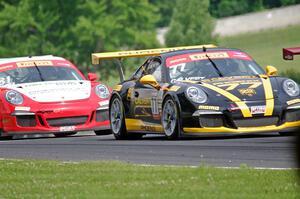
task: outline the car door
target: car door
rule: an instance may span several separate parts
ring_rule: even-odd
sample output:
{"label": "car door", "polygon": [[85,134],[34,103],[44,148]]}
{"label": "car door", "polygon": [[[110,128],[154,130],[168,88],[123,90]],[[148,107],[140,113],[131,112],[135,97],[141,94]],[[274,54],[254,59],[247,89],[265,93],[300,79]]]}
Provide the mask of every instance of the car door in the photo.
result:
{"label": "car door", "polygon": [[[151,131],[151,125],[160,123],[160,118],[157,117],[158,113],[158,104],[156,100],[156,98],[158,95],[159,91],[151,86],[149,85],[144,85],[139,82],[139,80],[137,80],[132,94],[133,98],[133,113],[136,119],[142,120],[146,125],[145,130],[147,130]],[[155,57],[146,62],[144,66],[144,70],[141,76],[142,77],[150,74],[154,76],[159,83],[162,82],[162,63],[160,58],[156,57]]]}

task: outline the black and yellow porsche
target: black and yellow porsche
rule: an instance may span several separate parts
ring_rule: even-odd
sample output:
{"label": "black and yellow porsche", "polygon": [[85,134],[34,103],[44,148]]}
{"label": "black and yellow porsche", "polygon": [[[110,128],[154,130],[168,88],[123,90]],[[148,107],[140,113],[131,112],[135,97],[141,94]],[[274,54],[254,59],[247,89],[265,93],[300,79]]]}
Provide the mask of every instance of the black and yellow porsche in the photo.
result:
{"label": "black and yellow porsche", "polygon": [[[209,135],[224,134],[237,134],[267,132],[277,132],[282,133],[294,131],[300,126],[300,92],[298,84],[293,80],[283,77],[277,76],[277,69],[271,66],[267,66],[265,71],[246,53],[238,49],[222,48],[211,45],[204,45],[200,46],[192,46],[132,51],[126,51],[107,53],[92,53],[92,60],[95,65],[102,59],[122,58],[146,56],[150,57],[136,71],[128,80],[122,79],[121,83],[115,86],[109,104],[109,115],[112,132],[116,139],[124,139],[137,138],[149,133],[165,134],[169,138],[205,134]],[[123,76],[122,64],[119,73]]]}

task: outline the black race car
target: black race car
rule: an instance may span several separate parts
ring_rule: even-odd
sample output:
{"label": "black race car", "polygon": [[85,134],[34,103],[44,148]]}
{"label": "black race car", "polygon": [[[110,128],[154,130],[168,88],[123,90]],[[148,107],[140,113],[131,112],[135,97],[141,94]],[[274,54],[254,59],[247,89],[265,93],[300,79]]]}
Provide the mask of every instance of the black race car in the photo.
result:
{"label": "black race car", "polygon": [[[149,133],[165,134],[168,138],[177,138],[182,136],[206,134],[212,135],[217,134],[238,134],[264,132],[278,132],[282,133],[294,131],[300,126],[300,93],[298,84],[291,79],[277,76],[277,70],[271,66],[266,66],[266,72],[246,53],[237,49],[221,48],[211,45],[195,46],[118,52],[110,53],[92,53],[93,64],[97,64],[102,59],[150,56],[127,81],[122,78],[121,83],[115,86],[109,105],[109,115],[112,132],[116,139],[124,139],[137,138]],[[119,73],[123,76],[122,64]]]}

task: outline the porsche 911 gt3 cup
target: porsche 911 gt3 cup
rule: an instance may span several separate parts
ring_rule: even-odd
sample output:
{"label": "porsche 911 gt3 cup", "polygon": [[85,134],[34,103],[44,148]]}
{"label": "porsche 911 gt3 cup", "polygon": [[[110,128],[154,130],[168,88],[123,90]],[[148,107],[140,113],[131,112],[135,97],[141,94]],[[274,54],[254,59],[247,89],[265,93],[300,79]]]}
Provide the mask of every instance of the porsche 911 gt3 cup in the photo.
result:
{"label": "porsche 911 gt3 cup", "polygon": [[[291,79],[277,76],[277,70],[271,66],[267,66],[265,71],[246,53],[238,49],[220,48],[213,45],[205,45],[201,46],[193,46],[157,49],[108,53],[96,53],[92,54],[93,63],[97,64],[103,59],[150,56],[140,68],[128,79],[115,86],[109,105],[111,129],[116,139],[124,139],[138,137],[148,133],[164,134],[170,138],[176,138],[181,136],[194,135],[236,134],[266,132],[278,132],[283,133],[296,130],[300,125],[300,93],[298,84]],[[120,71],[122,75],[122,66]]]}
{"label": "porsche 911 gt3 cup", "polygon": [[70,62],[64,58],[52,56],[37,56],[35,57],[25,57],[0,59],[0,97],[1,101],[0,106],[0,137],[10,137],[17,134],[48,133],[53,133],[57,136],[64,136],[74,134],[79,131],[94,130],[96,134],[106,134],[109,128],[108,109],[109,98],[111,92],[108,87],[103,84],[96,82],[96,78],[95,74],[90,73],[87,81],[80,71]]}

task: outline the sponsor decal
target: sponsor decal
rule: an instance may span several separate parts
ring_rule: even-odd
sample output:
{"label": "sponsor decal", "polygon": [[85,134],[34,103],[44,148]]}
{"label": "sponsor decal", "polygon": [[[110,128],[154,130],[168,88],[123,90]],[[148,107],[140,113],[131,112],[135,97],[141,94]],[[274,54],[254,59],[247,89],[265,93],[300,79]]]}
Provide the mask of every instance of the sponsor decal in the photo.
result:
{"label": "sponsor decal", "polygon": [[104,106],[109,104],[109,100],[103,100],[105,101],[100,101],[99,104],[100,106]]}
{"label": "sponsor decal", "polygon": [[171,86],[169,89],[169,91],[175,91],[175,92],[179,90],[180,88],[180,86]]}
{"label": "sponsor decal", "polygon": [[169,67],[179,64],[186,63],[194,61],[207,60],[209,56],[210,59],[236,59],[249,60],[253,60],[247,54],[243,52],[229,51],[220,51],[218,52],[209,52],[193,53],[180,55],[167,58],[166,62],[166,66]]}
{"label": "sponsor decal", "polygon": [[22,68],[23,67],[27,67],[34,66],[35,65],[33,61],[29,61],[25,62],[18,62],[16,63],[17,67]]}
{"label": "sponsor decal", "polygon": [[53,112],[55,113],[59,113],[63,110],[59,109],[53,109]]}
{"label": "sponsor decal", "polygon": [[220,107],[218,106],[214,106],[204,105],[200,105],[199,104],[198,109],[210,110],[214,110],[216,111],[220,110]]}
{"label": "sponsor decal", "polygon": [[149,99],[137,98],[137,100],[136,98],[134,102],[135,104],[135,105],[150,106],[151,102],[151,100]]}
{"label": "sponsor decal", "polygon": [[64,127],[60,127],[59,130],[59,131],[63,132],[70,131],[74,131],[75,130],[75,126],[62,126]]}
{"label": "sponsor decal", "polygon": [[252,116],[251,112],[249,108],[246,104],[246,103],[240,100],[239,98],[225,90],[213,85],[205,83],[202,83],[202,87],[203,86],[212,90],[216,92],[234,102],[241,111],[244,117],[252,117]]}
{"label": "sponsor decal", "polygon": [[287,101],[287,104],[290,105],[298,103],[300,103],[300,99],[295,99]]}
{"label": "sponsor decal", "polygon": [[251,97],[252,96],[256,94],[256,93],[255,89],[250,88],[247,88],[243,89],[238,89],[238,91],[239,91],[241,95],[246,95]]}
{"label": "sponsor decal", "polygon": [[14,65],[2,65],[4,66],[0,66],[0,71],[10,69],[14,67]]}
{"label": "sponsor decal", "polygon": [[52,61],[35,61],[35,64],[38,66],[52,66],[53,65]]}
{"label": "sponsor decal", "polygon": [[187,61],[187,58],[185,57],[177,59],[174,60],[171,60],[170,63],[171,64],[181,63]]}
{"label": "sponsor decal", "polygon": [[252,106],[251,109],[251,113],[254,114],[264,114],[266,111],[266,106],[264,105],[260,106]]}
{"label": "sponsor decal", "polygon": [[216,52],[214,53],[204,53],[194,54],[190,55],[190,59],[193,61],[201,60],[205,60],[209,58],[208,57],[212,59],[225,58],[229,58],[229,55],[225,52]]}
{"label": "sponsor decal", "polygon": [[153,97],[151,100],[151,110],[153,115],[158,115],[159,114],[158,101],[156,97]]}
{"label": "sponsor decal", "polygon": [[32,99],[39,102],[56,102],[61,101],[63,96],[63,100],[77,100],[89,98],[91,90],[90,82],[86,81],[71,80],[69,81],[56,81],[40,82],[23,84],[21,88],[16,88],[16,90],[27,96]]}
{"label": "sponsor decal", "polygon": [[212,84],[219,87],[226,87],[225,91],[226,90],[228,91],[236,89],[236,88],[241,85],[245,85],[249,86],[245,89],[254,89],[262,85],[262,82],[261,82],[257,80],[253,81],[241,80],[242,81],[226,82],[217,82]]}
{"label": "sponsor decal", "polygon": [[34,65],[39,66],[51,66],[53,65],[52,61],[26,61],[24,62],[18,62],[16,63],[17,67],[21,68],[23,67],[27,67],[36,66]]}
{"label": "sponsor decal", "polygon": [[31,108],[30,107],[16,106],[15,109],[15,111],[30,111]]}

